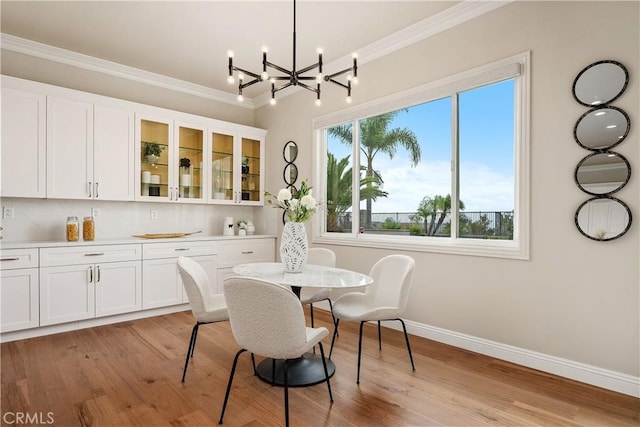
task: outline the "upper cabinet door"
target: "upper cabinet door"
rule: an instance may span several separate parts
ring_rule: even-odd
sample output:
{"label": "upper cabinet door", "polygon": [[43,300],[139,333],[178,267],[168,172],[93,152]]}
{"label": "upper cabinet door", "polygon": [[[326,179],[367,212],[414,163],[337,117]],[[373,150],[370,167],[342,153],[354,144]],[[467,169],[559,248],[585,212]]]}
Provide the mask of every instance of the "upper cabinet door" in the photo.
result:
{"label": "upper cabinet door", "polygon": [[135,169],[134,148],[135,143],[134,130],[134,115],[133,111],[94,105],[94,133],[93,166],[94,178],[93,198],[100,200],[106,200],[129,201],[134,200],[135,193],[134,178]]}
{"label": "upper cabinet door", "polygon": [[207,181],[205,152],[205,127],[183,122],[175,122],[175,147],[176,161],[171,166],[177,170],[175,175],[177,182],[173,183],[177,191],[176,201],[188,203],[203,203],[206,199],[206,185]]}
{"label": "upper cabinet door", "polygon": [[209,192],[210,198],[213,202],[226,204],[235,203],[237,191],[234,187],[235,173],[234,149],[235,143],[235,138],[233,134],[229,132],[222,132],[212,131],[210,134],[210,157],[211,163],[210,188]]}
{"label": "upper cabinet door", "polygon": [[230,132],[210,131],[211,144],[210,157],[212,162],[210,184],[210,201],[214,203],[262,205],[264,201],[263,195],[264,179],[264,134],[251,136],[240,133],[236,134]]}
{"label": "upper cabinet door", "polygon": [[19,197],[42,198],[46,197],[46,95],[2,87],[2,102],[2,143],[0,195],[4,197]]}
{"label": "upper cabinet door", "polygon": [[244,136],[240,138],[241,150],[241,202],[252,204],[263,204],[263,183],[264,177],[262,172],[264,163],[264,147],[263,140]]}
{"label": "upper cabinet door", "polygon": [[92,199],[94,195],[93,166],[93,104],[53,97],[47,97],[47,198],[84,199]]}
{"label": "upper cabinet door", "polygon": [[174,183],[174,168],[169,167],[176,162],[177,155],[173,149],[173,120],[156,117],[138,116],[137,120],[136,137],[137,145],[135,150],[136,154],[136,161],[138,173],[136,173],[136,199],[163,202],[176,201],[177,193]]}

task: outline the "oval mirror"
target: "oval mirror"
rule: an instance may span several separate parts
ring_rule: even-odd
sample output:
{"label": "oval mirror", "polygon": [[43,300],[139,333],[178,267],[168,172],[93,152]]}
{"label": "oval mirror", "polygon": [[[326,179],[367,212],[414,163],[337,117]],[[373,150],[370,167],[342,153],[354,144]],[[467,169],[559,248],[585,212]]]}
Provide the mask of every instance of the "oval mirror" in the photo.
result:
{"label": "oval mirror", "polygon": [[631,168],[629,163],[625,157],[620,154],[609,151],[593,153],[583,158],[578,164],[575,170],[574,178],[580,189],[589,194],[596,195],[609,195],[621,189],[628,183],[631,173]]}
{"label": "oval mirror", "polygon": [[297,157],[298,153],[298,149],[297,144],[293,141],[288,141],[285,145],[283,149],[283,156],[284,160],[288,163],[292,163]]}
{"label": "oval mirror", "polygon": [[575,215],[575,223],[579,231],[585,236],[593,240],[602,241],[606,241],[613,240],[622,236],[629,230],[632,220],[631,212],[628,206],[622,201],[612,197],[595,197],[586,201],[579,206]]}
{"label": "oval mirror", "polygon": [[591,64],[584,68],[577,76],[573,84],[573,95],[577,102],[585,106],[595,106],[609,103],[618,98],[624,91],[628,82],[628,71],[622,64],[616,61],[608,60],[603,60]]}
{"label": "oval mirror", "polygon": [[630,128],[630,120],[628,115],[622,110],[616,107],[610,106],[605,107],[599,107],[588,111],[579,118],[574,128],[574,138],[578,144],[584,148],[592,151],[610,149],[618,145],[625,139],[629,132]]}
{"label": "oval mirror", "polygon": [[283,178],[288,187],[289,186],[293,185],[296,181],[298,176],[298,170],[296,165],[292,163],[290,163],[285,166],[283,173]]}

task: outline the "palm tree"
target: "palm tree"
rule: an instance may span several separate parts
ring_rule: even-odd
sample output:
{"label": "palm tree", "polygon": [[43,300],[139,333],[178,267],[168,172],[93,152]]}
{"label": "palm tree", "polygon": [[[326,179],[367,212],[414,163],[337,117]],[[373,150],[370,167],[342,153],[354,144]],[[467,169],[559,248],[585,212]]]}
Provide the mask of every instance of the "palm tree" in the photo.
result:
{"label": "palm tree", "polygon": [[[436,234],[442,225],[446,217],[451,211],[451,197],[449,193],[445,196],[437,195],[433,197],[427,196],[423,198],[416,212],[416,214],[412,216],[412,220],[424,222],[425,235],[430,236]],[[459,209],[464,211],[464,203],[461,199],[459,202]]]}
{"label": "palm tree", "polygon": [[[403,147],[409,152],[412,168],[419,163],[421,156],[421,148],[416,135],[413,131],[407,128],[398,128],[388,129],[396,115],[405,109],[395,111],[377,116],[359,120],[361,141],[359,147],[362,155],[366,160],[365,177],[371,179],[376,178],[364,187],[373,186],[375,182],[382,184],[383,180],[379,172],[373,169],[373,160],[377,154],[381,152],[386,154],[392,159],[395,155],[399,146]],[[338,138],[343,144],[352,145],[352,125],[349,123],[333,127],[328,130],[329,134]],[[373,197],[366,197],[366,228],[371,226],[372,203]]]}
{"label": "palm tree", "polygon": [[[327,231],[340,231],[338,220],[348,209],[352,207],[352,167],[347,168],[350,164],[349,155],[338,162],[332,153],[328,152],[327,171],[327,192],[326,196],[327,220]],[[361,188],[360,195],[361,200],[368,198],[375,200],[379,197],[385,197],[389,194],[380,189],[379,184],[375,178],[366,178],[360,181]]]}

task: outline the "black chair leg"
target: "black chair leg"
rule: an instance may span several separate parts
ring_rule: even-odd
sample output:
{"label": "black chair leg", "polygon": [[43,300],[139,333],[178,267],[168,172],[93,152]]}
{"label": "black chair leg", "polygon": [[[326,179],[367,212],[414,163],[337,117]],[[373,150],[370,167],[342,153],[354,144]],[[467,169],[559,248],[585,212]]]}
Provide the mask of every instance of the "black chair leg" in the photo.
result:
{"label": "black chair leg", "polygon": [[406,328],[405,323],[402,319],[398,318],[402,325],[407,346],[408,351],[412,367],[412,368],[415,372],[415,367],[410,346],[409,339]]}
{"label": "black chair leg", "polygon": [[255,362],[255,357],[254,353],[251,353],[251,357],[253,369],[254,371],[254,375],[257,375],[256,363]]}
{"label": "black chair leg", "polygon": [[314,328],[314,314],[313,305],[311,302],[309,305],[310,315],[311,327]]}
{"label": "black chair leg", "polygon": [[377,321],[378,336],[379,346],[379,350],[381,350],[381,327],[380,320]]}
{"label": "black chair leg", "polygon": [[327,366],[324,352],[322,343],[319,343],[319,346],[323,363],[323,366],[326,380],[330,398],[330,402],[333,402],[332,392],[330,383],[330,379],[328,374],[328,370]]}
{"label": "black chair leg", "polygon": [[272,359],[272,380],[271,385],[274,386],[275,386],[275,380],[276,364],[276,360],[274,359]]}
{"label": "black chair leg", "polygon": [[199,326],[203,323],[198,322],[195,326],[195,334],[193,338],[193,345],[191,349],[191,358],[193,357],[195,349],[197,339],[199,328]]}
{"label": "black chair leg", "polygon": [[192,357],[193,353],[193,347],[195,347],[195,338],[197,335],[198,330],[199,326],[199,323],[196,323],[192,329],[192,332],[188,349],[185,360],[185,364],[183,369],[183,373],[182,377],[181,382],[185,381],[186,374],[189,362],[189,359]]}
{"label": "black chair leg", "polygon": [[358,354],[357,373],[357,384],[359,384],[360,369],[361,363],[362,340],[363,327],[365,322],[366,321],[361,321],[360,323],[359,334]]}
{"label": "black chair leg", "polygon": [[241,348],[236,354],[233,363],[228,384],[226,391],[223,405],[219,422],[219,424],[223,424],[223,419],[227,404],[235,372],[239,356],[247,350]]}
{"label": "black chair leg", "polygon": [[334,327],[334,331],[331,343],[331,346],[329,355],[329,359],[331,359],[332,353],[334,346],[335,341],[338,331],[339,319],[336,319]]}
{"label": "black chair leg", "polygon": [[[337,320],[333,312],[333,308],[332,303],[330,298],[325,299],[327,300],[330,306],[331,313],[334,326],[335,327]],[[339,336],[339,333],[338,335],[336,331],[337,336]]]}
{"label": "black chair leg", "polygon": [[285,427],[289,427],[289,412],[288,389],[288,360],[284,360],[284,375],[283,379],[284,387],[284,396],[285,416]]}

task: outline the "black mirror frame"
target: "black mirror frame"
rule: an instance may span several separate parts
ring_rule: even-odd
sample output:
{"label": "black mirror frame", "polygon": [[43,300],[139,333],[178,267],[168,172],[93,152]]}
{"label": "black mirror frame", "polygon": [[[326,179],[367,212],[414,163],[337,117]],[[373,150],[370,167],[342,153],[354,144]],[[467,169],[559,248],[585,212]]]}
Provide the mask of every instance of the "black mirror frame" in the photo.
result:
{"label": "black mirror frame", "polygon": [[[608,196],[601,196],[603,197],[596,196],[598,197],[593,197],[583,202],[577,209],[574,217],[574,221],[577,229],[582,235],[592,240],[599,241],[609,241],[617,239],[623,236],[630,229],[632,221],[632,214],[630,209],[626,203],[621,200],[614,197]],[[588,234],[580,227],[578,217],[581,209],[589,203],[595,200],[599,200],[601,199],[606,199],[614,201],[620,204],[627,211],[628,219],[626,226],[623,231],[612,237],[604,239],[595,237]]]}
{"label": "black mirror frame", "polygon": [[601,60],[588,65],[580,71],[574,80],[572,87],[572,93],[575,100],[580,104],[587,107],[593,107],[594,105],[585,103],[580,100],[577,96],[575,91],[577,83],[582,75],[589,70],[594,67],[601,64],[608,63],[614,64],[620,67],[624,71],[625,77],[624,85],[616,95],[610,99],[605,101],[597,105],[606,105],[614,101],[620,97],[625,91],[629,81],[629,73],[626,67],[621,63],[617,61],[613,60]]}
{"label": "black mirror frame", "polygon": [[[620,108],[614,106],[608,105],[602,105],[590,109],[579,117],[574,127],[573,132],[574,139],[579,146],[593,152],[596,152],[609,150],[615,147],[625,140],[629,133],[630,129],[630,117],[625,111]],[[579,139],[577,133],[578,127],[584,118],[594,112],[602,109],[611,109],[620,112],[625,118],[627,122],[627,126],[624,135],[612,144],[605,147],[595,149],[591,147],[584,145]]]}
{"label": "black mirror frame", "polygon": [[[616,152],[605,150],[594,152],[584,157],[577,165],[574,172],[574,180],[577,186],[584,192],[591,195],[599,197],[604,197],[609,196],[624,188],[629,181],[631,176],[631,167],[629,161],[622,155]],[[586,190],[580,183],[578,179],[578,172],[581,165],[589,159],[597,155],[602,155],[604,154],[609,155],[613,155],[621,159],[625,164],[627,168],[627,176],[624,182],[620,186],[615,189],[605,193],[596,193]]]}

